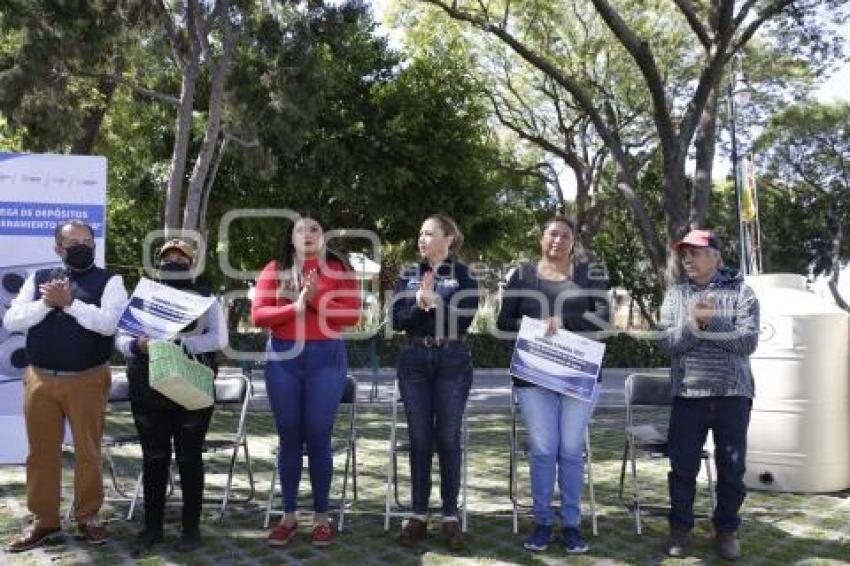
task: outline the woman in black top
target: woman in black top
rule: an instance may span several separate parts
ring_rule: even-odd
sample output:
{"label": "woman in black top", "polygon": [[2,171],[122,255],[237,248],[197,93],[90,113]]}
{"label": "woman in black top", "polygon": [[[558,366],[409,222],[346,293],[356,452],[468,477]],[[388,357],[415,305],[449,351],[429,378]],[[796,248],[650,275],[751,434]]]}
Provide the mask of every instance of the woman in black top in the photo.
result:
{"label": "woman in black top", "polygon": [[[120,330],[116,341],[118,349],[127,357],[127,373],[132,415],[139,434],[143,458],[144,530],[138,534],[133,554],[141,554],[162,541],[166,494],[173,451],[179,470],[183,499],[181,536],[174,546],[176,552],[193,552],[201,545],[200,524],[204,484],[203,445],[213,412],[213,406],[190,411],[150,387],[148,347],[149,340],[146,336],[136,337]],[[216,301],[201,317],[186,327],[175,340],[199,361],[216,371],[216,353],[228,344],[225,318],[220,304]],[[207,296],[208,292],[197,284],[190,273],[196,256],[194,248],[182,239],[171,239],[159,251],[159,270],[161,282],[179,290]]]}
{"label": "woman in black top", "polygon": [[[555,478],[557,473],[561,502],[561,519],[565,551],[573,554],[586,552],[588,548],[580,533],[580,501],[583,484],[584,467],[583,456],[585,432],[594,405],[560,393],[514,378],[520,408],[529,433],[532,500],[536,529],[524,543],[526,550],[545,551],[550,540],[555,517],[551,507]],[[554,333],[558,330],[581,331],[599,330],[603,320],[608,321],[610,311],[606,293],[607,281],[604,269],[574,260],[574,226],[567,218],[555,217],[544,224],[540,241],[542,255],[538,261],[521,265],[510,276],[505,289],[497,325],[500,330],[516,332],[523,316],[547,321],[547,333]]]}
{"label": "woman in black top", "polygon": [[400,350],[398,362],[398,382],[405,408],[411,445],[410,456],[413,514],[402,529],[401,542],[410,546],[426,536],[429,500],[431,488],[431,467],[433,448],[436,443],[440,464],[443,532],[448,548],[458,550],[465,545],[457,517],[461,467],[461,431],[463,415],[472,381],[471,353],[464,337],[478,307],[478,284],[470,275],[467,267],[454,256],[462,241],[462,236],[453,220],[443,215],[432,215],[421,226],[418,244],[421,262],[402,273],[395,290],[392,307],[393,328],[407,332],[407,344]]}

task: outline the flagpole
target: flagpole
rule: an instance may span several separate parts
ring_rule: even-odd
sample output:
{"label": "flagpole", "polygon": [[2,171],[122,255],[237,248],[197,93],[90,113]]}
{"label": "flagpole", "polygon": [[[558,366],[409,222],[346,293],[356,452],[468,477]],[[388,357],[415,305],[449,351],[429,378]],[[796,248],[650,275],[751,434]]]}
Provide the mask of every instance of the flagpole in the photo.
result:
{"label": "flagpole", "polygon": [[738,224],[738,232],[740,251],[740,259],[739,263],[741,275],[746,275],[749,273],[745,241],[745,231],[741,211],[742,200],[736,129],[736,107],[734,99],[736,76],[736,68],[735,63],[739,56],[734,56],[730,64],[730,78],[727,89],[730,120],[731,146],[731,154],[734,184],[736,200],[736,216]]}

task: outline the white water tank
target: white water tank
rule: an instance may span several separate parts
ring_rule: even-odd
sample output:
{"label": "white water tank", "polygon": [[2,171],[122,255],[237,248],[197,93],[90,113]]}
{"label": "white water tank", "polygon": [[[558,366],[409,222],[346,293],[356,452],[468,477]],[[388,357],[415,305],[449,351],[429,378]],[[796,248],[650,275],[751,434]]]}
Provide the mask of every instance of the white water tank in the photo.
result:
{"label": "white water tank", "polygon": [[850,488],[850,376],[847,369],[850,356],[850,316],[833,303],[808,292],[803,276],[788,274],[772,274],[747,277],[746,281],[756,293],[761,306],[761,324],[759,345],[751,360],[755,383],[755,396],[749,431],[745,481],[749,488],[793,492],[830,492]]}

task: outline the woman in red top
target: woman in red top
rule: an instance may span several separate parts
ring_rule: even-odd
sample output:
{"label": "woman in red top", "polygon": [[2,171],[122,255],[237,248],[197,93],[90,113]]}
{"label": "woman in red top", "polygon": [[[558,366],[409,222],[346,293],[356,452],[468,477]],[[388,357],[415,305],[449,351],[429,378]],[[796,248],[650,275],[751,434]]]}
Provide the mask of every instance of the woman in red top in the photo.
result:
{"label": "woman in red top", "polygon": [[268,536],[268,544],[281,546],[287,544],[297,532],[296,504],[302,466],[302,447],[306,446],[315,512],[311,543],[319,547],[330,544],[333,537],[328,518],[328,499],[332,474],[331,434],[336,413],[346,385],[347,359],[345,344],[339,335],[342,327],[354,325],[359,320],[360,304],[358,290],[352,271],[343,258],[325,246],[322,225],[313,213],[303,212],[298,219],[288,224],[284,237],[281,258],[266,265],[257,281],[251,314],[256,326],[270,329],[265,375],[267,392],[279,435],[279,470],[284,502],[284,517]]}

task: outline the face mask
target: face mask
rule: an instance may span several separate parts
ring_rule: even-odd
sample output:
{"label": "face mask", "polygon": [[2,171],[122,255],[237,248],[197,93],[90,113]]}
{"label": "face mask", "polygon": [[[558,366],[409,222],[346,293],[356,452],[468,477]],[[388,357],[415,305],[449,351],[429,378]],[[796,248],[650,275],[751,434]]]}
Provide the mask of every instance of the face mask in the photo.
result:
{"label": "face mask", "polygon": [[182,262],[163,262],[160,266],[160,271],[173,273],[186,272],[190,271],[190,266]]}
{"label": "face mask", "polygon": [[82,271],[91,267],[94,262],[94,248],[83,244],[76,244],[65,249],[66,255],[64,261],[68,267],[75,270]]}
{"label": "face mask", "polygon": [[193,283],[191,279],[183,277],[182,274],[188,273],[190,269],[189,265],[182,262],[163,262],[160,266],[160,272],[169,276],[162,278],[162,283],[178,289],[190,288]]}

